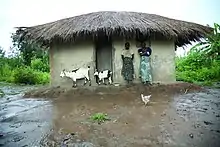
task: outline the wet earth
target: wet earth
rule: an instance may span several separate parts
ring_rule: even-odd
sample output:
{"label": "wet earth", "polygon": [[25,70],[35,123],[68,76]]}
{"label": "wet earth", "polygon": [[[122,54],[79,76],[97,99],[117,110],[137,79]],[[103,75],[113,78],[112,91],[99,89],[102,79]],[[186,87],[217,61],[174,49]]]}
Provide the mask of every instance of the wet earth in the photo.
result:
{"label": "wet earth", "polygon": [[47,100],[48,101],[37,99],[33,99],[29,98],[25,99],[22,98],[24,92],[31,89],[33,87],[21,86],[17,86],[5,84],[0,83],[0,89],[4,92],[4,96],[0,97],[0,146],[9,147],[24,147],[29,146],[34,147],[39,145],[42,139],[46,137],[47,133],[50,129],[52,111],[52,107],[51,102]]}
{"label": "wet earth", "polygon": [[[207,146],[216,147],[220,146],[220,89],[208,88],[201,88],[197,86],[189,84],[175,84],[177,85],[144,87],[145,86],[133,86],[128,88],[104,90],[105,89],[93,90],[68,90],[57,87],[58,88],[40,90],[26,94],[24,99],[22,96],[24,92],[32,87],[0,85],[0,89],[6,94],[0,100],[0,146],[12,147],[16,146],[23,147],[28,146],[32,147],[37,146],[60,146],[64,147],[68,146],[77,147],[81,146],[88,147],[152,147],[159,147],[163,146],[172,147],[209,147]],[[106,113],[111,119],[100,124],[92,121],[89,118],[94,114],[99,112]],[[140,97],[141,92],[145,95],[152,95],[149,103],[145,107]]]}

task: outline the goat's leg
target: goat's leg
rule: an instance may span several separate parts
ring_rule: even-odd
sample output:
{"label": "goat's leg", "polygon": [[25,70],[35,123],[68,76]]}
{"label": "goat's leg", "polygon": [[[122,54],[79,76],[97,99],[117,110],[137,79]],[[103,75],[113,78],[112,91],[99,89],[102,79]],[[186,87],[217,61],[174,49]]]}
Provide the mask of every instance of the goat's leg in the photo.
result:
{"label": "goat's leg", "polygon": [[86,75],[85,77],[89,82],[89,86],[91,86],[91,81],[89,75],[90,74]]}
{"label": "goat's leg", "polygon": [[87,80],[89,81],[89,86],[91,86],[91,80],[88,76]]}
{"label": "goat's leg", "polygon": [[102,78],[101,80],[99,76],[98,81],[98,85],[102,84],[101,83]]}
{"label": "goat's leg", "polygon": [[73,84],[72,87],[74,87],[75,83],[73,80]]}
{"label": "goat's leg", "polygon": [[109,80],[109,84],[112,84],[112,81],[110,76],[108,79]]}
{"label": "goat's leg", "polygon": [[89,86],[91,86],[91,80],[89,78]]}
{"label": "goat's leg", "polygon": [[76,87],[77,85],[76,84],[76,80],[73,80],[73,86],[71,87]]}
{"label": "goat's leg", "polygon": [[84,85],[88,84],[87,83],[87,78],[85,77]]}
{"label": "goat's leg", "polygon": [[106,85],[105,80],[106,79],[102,78],[102,82],[105,86]]}

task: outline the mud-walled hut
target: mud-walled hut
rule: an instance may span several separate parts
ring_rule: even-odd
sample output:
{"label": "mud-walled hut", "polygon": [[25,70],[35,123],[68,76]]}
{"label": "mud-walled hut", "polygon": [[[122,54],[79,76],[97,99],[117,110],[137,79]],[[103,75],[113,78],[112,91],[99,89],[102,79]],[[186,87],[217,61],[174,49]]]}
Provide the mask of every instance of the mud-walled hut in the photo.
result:
{"label": "mud-walled hut", "polygon": [[69,79],[60,77],[60,72],[65,69],[70,71],[77,68],[90,66],[90,76],[93,86],[97,85],[93,74],[95,69],[101,70],[108,69],[112,71],[113,73],[112,79],[114,83],[124,84],[125,82],[121,74],[122,64],[121,53],[124,48],[125,42],[130,42],[130,48],[134,53],[134,62],[135,78],[134,82],[140,82],[139,75],[139,70],[140,58],[137,51],[141,41],[145,41],[147,45],[150,45],[152,50],[151,62],[153,82],[166,83],[170,83],[175,82],[175,49],[182,46],[190,43],[190,41],[196,41],[202,38],[213,29],[209,27],[198,24],[169,18],[153,14],[140,13],[136,12],[114,11],[99,11],[63,19],[48,23],[31,27],[22,28],[25,36],[33,40],[41,42],[49,46],[51,75],[51,83],[53,86],[60,85],[72,85],[72,81]]}

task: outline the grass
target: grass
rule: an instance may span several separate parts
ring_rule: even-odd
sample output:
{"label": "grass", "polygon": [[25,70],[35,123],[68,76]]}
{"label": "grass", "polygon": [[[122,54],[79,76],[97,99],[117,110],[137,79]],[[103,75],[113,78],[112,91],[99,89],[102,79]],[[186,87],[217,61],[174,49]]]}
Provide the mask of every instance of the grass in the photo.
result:
{"label": "grass", "polygon": [[90,118],[91,120],[98,123],[99,124],[106,122],[104,121],[109,121],[110,119],[107,114],[101,113],[97,113],[93,114]]}

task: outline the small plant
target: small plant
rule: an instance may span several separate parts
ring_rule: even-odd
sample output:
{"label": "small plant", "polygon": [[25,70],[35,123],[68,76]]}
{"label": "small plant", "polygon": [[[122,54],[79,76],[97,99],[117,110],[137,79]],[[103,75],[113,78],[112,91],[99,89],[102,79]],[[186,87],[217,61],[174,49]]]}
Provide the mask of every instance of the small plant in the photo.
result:
{"label": "small plant", "polygon": [[97,114],[93,114],[90,118],[92,120],[98,123],[99,124],[100,124],[108,120],[110,120],[110,119],[107,114],[101,113],[95,113]]}

